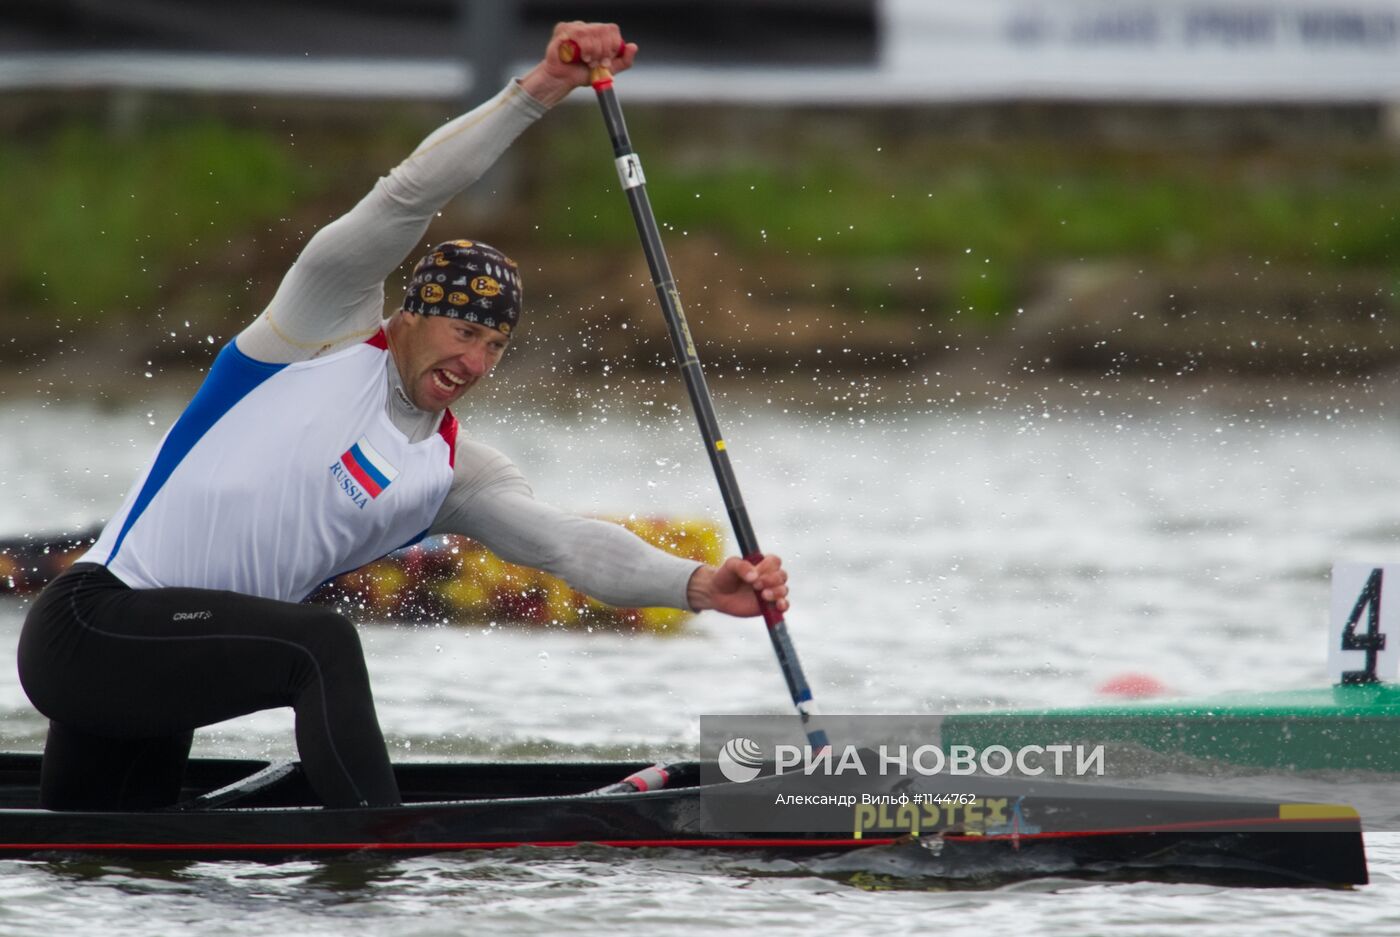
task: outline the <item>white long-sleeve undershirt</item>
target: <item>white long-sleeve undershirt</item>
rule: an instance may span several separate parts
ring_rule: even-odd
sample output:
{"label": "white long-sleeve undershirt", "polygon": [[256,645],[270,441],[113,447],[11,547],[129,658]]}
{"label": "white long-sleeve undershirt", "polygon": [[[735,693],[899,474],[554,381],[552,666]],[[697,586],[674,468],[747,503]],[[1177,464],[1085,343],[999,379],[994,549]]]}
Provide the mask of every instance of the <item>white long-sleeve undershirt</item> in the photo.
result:
{"label": "white long-sleeve undershirt", "polygon": [[[420,249],[430,221],[449,200],[479,178],[546,109],[514,81],[495,97],[435,131],[351,210],[313,235],[263,313],[235,338],[239,350],[258,361],[281,363],[308,360],[364,341],[382,326],[386,278],[412,253]],[[618,525],[580,517],[537,501],[519,469],[501,452],[473,440],[458,429],[453,482],[430,533],[458,533],[473,538],[505,560],[545,570],[587,594],[613,605],[686,607],[686,587],[697,564],[658,550]],[[385,379],[390,387],[386,407],[390,420],[414,442],[436,433],[442,414],[416,409],[406,395],[392,355],[387,356]]]}

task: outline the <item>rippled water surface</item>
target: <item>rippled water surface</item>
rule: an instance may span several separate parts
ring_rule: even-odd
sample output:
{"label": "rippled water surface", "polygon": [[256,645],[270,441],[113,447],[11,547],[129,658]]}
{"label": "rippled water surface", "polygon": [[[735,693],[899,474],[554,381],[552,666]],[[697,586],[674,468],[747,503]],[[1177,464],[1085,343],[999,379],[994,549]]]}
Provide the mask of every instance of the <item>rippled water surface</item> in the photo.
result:
{"label": "rippled water surface", "polygon": [[[1117,412],[1037,406],[792,414],[759,398],[721,401],[730,445],[760,539],[788,562],[795,591],[790,627],[819,700],[828,711],[926,713],[968,707],[1095,702],[1097,686],[1123,672],[1146,672],[1183,694],[1323,685],[1329,565],[1340,557],[1390,561],[1400,555],[1397,436],[1379,414],[1346,410],[1214,410],[1188,403]],[[1373,885],[1352,892],[1039,881],[979,891],[909,888],[876,859],[855,874],[744,858],[594,848],[310,864],[0,862],[0,934],[395,934],[595,932],[604,925],[655,931],[818,931],[955,932],[1307,934],[1400,931],[1400,837],[1368,838]],[[694,754],[700,713],[786,712],[785,689],[760,624],[701,616],[679,637],[534,631],[484,623],[434,625],[367,623],[363,632],[385,732],[398,758],[652,756]],[[471,431],[515,457],[541,497],[582,512],[723,516],[691,422],[664,402],[639,399],[624,408],[516,409],[499,416],[464,416]],[[173,400],[135,409],[0,401],[0,533],[79,527],[109,514],[175,411]],[[274,712],[226,724],[197,734],[197,754],[291,756],[290,715]],[[37,750],[45,725],[28,706],[10,668],[0,669],[0,707],[5,749]],[[0,602],[0,636],[11,655],[25,605]]]}

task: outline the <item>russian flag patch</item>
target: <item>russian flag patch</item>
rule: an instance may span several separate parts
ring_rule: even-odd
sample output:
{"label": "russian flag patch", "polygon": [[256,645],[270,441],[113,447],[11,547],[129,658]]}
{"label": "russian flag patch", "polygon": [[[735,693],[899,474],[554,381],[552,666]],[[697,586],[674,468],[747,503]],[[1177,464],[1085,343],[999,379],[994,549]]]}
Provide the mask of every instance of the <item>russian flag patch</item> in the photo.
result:
{"label": "russian flag patch", "polygon": [[362,436],[340,458],[341,463],[349,474],[358,481],[371,498],[376,498],[397,478],[398,470],[370,444],[366,436]]}

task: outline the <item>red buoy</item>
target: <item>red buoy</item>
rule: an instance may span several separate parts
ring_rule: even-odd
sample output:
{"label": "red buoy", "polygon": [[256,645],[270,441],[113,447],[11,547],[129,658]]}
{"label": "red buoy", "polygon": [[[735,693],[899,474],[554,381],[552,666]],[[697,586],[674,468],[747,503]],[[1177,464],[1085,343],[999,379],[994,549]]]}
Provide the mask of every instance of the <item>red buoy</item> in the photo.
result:
{"label": "red buoy", "polygon": [[1165,684],[1148,674],[1130,672],[1114,676],[1097,687],[1097,692],[1102,695],[1131,699],[1143,699],[1167,695],[1168,689]]}

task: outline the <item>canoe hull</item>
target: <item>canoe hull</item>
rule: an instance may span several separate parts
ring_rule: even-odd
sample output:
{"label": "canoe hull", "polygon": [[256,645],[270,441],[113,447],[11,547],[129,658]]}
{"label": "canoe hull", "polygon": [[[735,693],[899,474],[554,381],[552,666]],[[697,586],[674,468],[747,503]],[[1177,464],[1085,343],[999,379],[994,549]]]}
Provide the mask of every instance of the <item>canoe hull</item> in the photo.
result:
{"label": "canoe hull", "polygon": [[[1002,881],[1048,874],[1124,878],[1153,878],[1261,885],[1296,884],[1354,885],[1368,881],[1358,821],[1332,818],[1322,822],[1243,813],[1217,821],[1208,829],[1164,825],[1107,830],[1077,820],[1065,805],[1042,813],[1066,817],[1060,826],[986,834],[949,830],[916,836],[896,832],[786,834],[714,831],[706,824],[695,765],[682,768],[681,786],[639,794],[589,796],[581,793],[614,782],[643,766],[631,763],[532,764],[413,764],[396,766],[407,802],[401,807],[333,810],[315,807],[299,770],[239,798],[235,805],[214,808],[116,813],[46,811],[35,807],[38,755],[0,755],[0,857],[45,857],[60,854],[189,859],[254,858],[266,860],[352,854],[398,856],[446,851],[575,846],[586,843],[617,847],[732,850],[810,858],[892,849],[906,858],[916,855],[918,875],[953,880]],[[256,772],[265,762],[195,758],[186,775],[192,797]]]}

